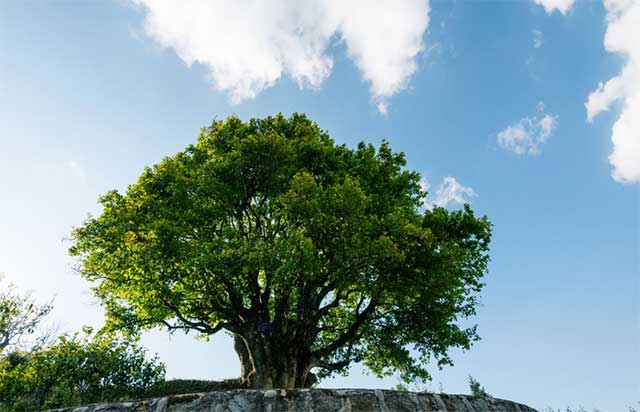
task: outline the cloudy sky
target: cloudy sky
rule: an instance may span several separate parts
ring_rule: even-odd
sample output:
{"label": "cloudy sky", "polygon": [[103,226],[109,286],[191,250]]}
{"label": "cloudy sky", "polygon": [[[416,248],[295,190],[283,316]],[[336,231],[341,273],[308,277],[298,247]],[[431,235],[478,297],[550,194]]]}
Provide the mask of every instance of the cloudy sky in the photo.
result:
{"label": "cloudy sky", "polygon": [[[52,319],[69,331],[86,324],[100,326],[102,314],[86,283],[73,272],[65,237],[90,212],[97,213],[97,196],[112,188],[123,190],[147,166],[195,141],[199,128],[233,113],[245,119],[278,113],[305,112],[341,143],[389,141],[395,150],[406,152],[409,168],[419,171],[430,194],[427,204],[456,209],[466,201],[495,224],[491,266],[477,321],[482,339],[469,353],[454,352],[455,367],[434,372],[433,391],[468,392],[466,377],[473,374],[494,396],[520,401],[538,408],[576,406],[619,412],[640,399],[639,198],[640,168],[640,0],[549,0],[493,1],[362,0],[184,1],[154,0],[51,1],[1,0],[0,13],[0,271],[18,286],[44,300],[56,296]],[[228,337],[219,336],[206,343],[153,331],[145,336],[144,344],[165,359],[170,377],[217,378],[236,376],[239,368]],[[348,377],[323,382],[325,387],[391,387],[397,379],[376,380],[356,366]]]}

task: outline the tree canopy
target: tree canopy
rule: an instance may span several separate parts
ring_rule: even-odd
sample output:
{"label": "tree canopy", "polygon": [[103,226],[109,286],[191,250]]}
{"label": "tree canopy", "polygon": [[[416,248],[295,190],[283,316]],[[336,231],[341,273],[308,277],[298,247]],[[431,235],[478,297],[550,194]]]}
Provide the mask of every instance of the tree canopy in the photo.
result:
{"label": "tree canopy", "polygon": [[405,169],[405,155],[393,152],[385,141],[378,148],[361,142],[355,149],[336,144],[317,124],[296,113],[288,118],[281,115],[244,122],[233,116],[201,130],[197,143],[149,168],[123,194],[113,189],[99,199],[103,209],[98,217],[90,217],[73,232],[70,253],[79,258],[81,275],[94,283],[93,291],[106,308],[108,328],[133,331],[161,326],[171,331],[192,331],[208,336],[225,330],[232,335],[241,366],[241,376],[248,385],[260,388],[309,386],[318,378],[347,371],[352,362],[361,362],[378,376],[398,373],[406,380],[429,378],[428,365],[433,362],[440,366],[452,363],[448,353],[452,346],[467,349],[478,338],[475,327],[462,328],[458,320],[473,315],[487,267],[491,225],[486,217],[477,218],[469,206],[453,212],[437,207],[426,211],[418,173]]}

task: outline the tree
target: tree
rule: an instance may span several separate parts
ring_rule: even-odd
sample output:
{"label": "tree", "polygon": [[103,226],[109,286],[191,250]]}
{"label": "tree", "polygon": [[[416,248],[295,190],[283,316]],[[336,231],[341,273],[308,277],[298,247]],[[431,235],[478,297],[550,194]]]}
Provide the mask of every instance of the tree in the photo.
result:
{"label": "tree", "polygon": [[84,334],[63,334],[51,345],[45,348],[37,348],[30,352],[17,350],[8,354],[0,359],[0,410],[15,411],[25,411],[42,410],[89,403],[120,400],[143,397],[151,393],[164,379],[164,367],[156,358],[146,359],[144,350],[127,339],[119,338],[113,335],[93,334],[90,328],[85,328]]}
{"label": "tree", "polygon": [[[0,290],[0,353],[10,346],[20,346],[28,336],[33,335],[43,319],[50,311],[52,307],[50,303],[41,305],[37,304],[29,293],[21,294],[17,292],[12,284],[5,284]],[[0,273],[0,287],[4,278]]]}
{"label": "tree", "polygon": [[377,149],[361,142],[354,150],[338,144],[303,115],[295,114],[288,119],[281,115],[245,122],[233,116],[201,130],[197,143],[145,170],[136,183],[129,186],[124,194],[112,190],[99,199],[103,209],[99,217],[90,217],[73,232],[70,253],[79,258],[79,272],[94,283],[93,291],[106,308],[108,327],[133,331],[160,326],[172,331],[183,330],[209,336],[225,330],[232,335],[241,366],[241,379],[253,388],[308,387],[318,378],[346,372],[352,362],[361,362],[379,376],[399,372],[404,380],[429,379],[427,365],[431,359],[440,366],[452,363],[447,351],[452,347],[468,348],[477,339],[476,328],[460,328],[458,319],[473,315],[487,265],[491,225],[486,217],[476,218],[468,205],[453,213],[441,208],[421,211],[426,194],[420,190],[420,174],[406,170],[404,154],[393,153],[386,141]]}

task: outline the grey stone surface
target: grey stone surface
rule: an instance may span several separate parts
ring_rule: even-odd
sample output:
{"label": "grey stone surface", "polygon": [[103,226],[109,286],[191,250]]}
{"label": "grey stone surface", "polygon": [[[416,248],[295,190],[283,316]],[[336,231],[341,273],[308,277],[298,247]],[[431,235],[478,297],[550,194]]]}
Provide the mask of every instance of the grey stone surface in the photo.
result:
{"label": "grey stone surface", "polygon": [[532,407],[510,401],[495,398],[460,395],[417,393],[386,390],[340,389],[293,389],[289,390],[234,390],[174,396],[152,399],[119,403],[99,404],[61,409],[57,412],[299,412],[486,412],[536,412]]}

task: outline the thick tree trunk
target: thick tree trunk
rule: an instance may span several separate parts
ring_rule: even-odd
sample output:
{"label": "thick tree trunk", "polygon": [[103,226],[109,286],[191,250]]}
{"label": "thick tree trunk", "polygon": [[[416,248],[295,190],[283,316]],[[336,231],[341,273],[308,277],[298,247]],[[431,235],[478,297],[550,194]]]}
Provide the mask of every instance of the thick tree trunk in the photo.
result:
{"label": "thick tree trunk", "polygon": [[239,335],[234,335],[234,348],[240,360],[242,382],[249,387],[257,389],[308,387],[315,382],[309,375],[310,368],[308,364],[299,353],[301,348],[284,347],[289,345],[278,344],[278,339],[259,335],[253,336],[248,339]]}

